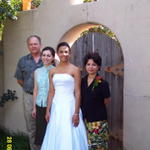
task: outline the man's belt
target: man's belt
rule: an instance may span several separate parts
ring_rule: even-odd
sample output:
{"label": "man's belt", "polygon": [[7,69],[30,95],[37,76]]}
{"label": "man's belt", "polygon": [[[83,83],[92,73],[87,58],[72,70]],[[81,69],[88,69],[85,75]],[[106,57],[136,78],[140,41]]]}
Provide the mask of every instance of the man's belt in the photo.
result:
{"label": "man's belt", "polygon": [[33,92],[27,91],[25,92],[31,95],[33,95]]}

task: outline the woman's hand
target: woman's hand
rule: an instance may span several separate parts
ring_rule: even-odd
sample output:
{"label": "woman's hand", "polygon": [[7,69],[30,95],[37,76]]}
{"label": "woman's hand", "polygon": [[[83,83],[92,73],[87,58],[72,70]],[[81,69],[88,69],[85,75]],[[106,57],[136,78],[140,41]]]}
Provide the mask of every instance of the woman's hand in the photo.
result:
{"label": "woman's hand", "polygon": [[104,100],[104,104],[107,105],[110,103],[111,99],[109,98],[105,98]]}
{"label": "woman's hand", "polygon": [[74,114],[72,118],[73,125],[76,127],[78,126],[79,122],[79,114]]}
{"label": "woman's hand", "polygon": [[32,115],[33,118],[36,118],[36,108],[33,108]]}
{"label": "woman's hand", "polygon": [[50,117],[50,112],[48,111],[46,111],[46,112],[45,118],[48,124]]}

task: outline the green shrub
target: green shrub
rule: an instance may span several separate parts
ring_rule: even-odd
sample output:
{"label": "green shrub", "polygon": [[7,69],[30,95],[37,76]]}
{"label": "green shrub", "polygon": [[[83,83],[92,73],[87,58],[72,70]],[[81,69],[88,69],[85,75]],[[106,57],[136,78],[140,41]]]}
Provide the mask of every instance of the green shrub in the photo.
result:
{"label": "green shrub", "polygon": [[35,7],[36,8],[41,4],[42,0],[32,0],[31,4],[32,2],[32,7]]}
{"label": "green shrub", "polygon": [[96,1],[98,0],[85,0],[82,2],[86,3],[87,2],[91,2]]}
{"label": "green shrub", "polygon": [[19,98],[16,96],[16,91],[13,91],[8,89],[7,92],[3,93],[3,94],[0,98],[0,107],[3,107],[5,103],[11,100],[12,101],[16,100],[17,99]]}

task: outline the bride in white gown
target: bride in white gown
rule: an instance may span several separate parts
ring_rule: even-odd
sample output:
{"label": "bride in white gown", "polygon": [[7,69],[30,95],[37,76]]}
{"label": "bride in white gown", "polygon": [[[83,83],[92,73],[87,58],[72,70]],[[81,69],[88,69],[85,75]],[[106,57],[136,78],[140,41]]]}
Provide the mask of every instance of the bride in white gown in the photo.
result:
{"label": "bride in white gown", "polygon": [[79,68],[78,68],[70,63],[69,60],[70,55],[71,51],[69,45],[65,42],[63,42],[57,45],[57,53],[60,59],[60,62],[58,66],[50,71],[50,85],[51,83],[48,99],[48,104],[46,112],[46,119],[48,123],[44,140],[42,145],[41,150],[88,150],[87,138],[86,133],[85,127],[82,118],[82,114],[80,108],[80,80],[81,82],[80,72]]}

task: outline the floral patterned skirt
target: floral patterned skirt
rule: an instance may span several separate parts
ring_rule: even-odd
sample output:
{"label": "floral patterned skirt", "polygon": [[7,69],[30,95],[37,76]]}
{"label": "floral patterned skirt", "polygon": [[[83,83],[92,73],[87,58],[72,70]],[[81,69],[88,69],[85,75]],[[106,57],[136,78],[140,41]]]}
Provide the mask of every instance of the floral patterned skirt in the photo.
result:
{"label": "floral patterned skirt", "polygon": [[108,150],[108,143],[109,139],[108,128],[108,123],[107,121],[103,121],[89,122],[85,121],[86,126],[87,130],[88,138],[89,146],[89,150]]}

